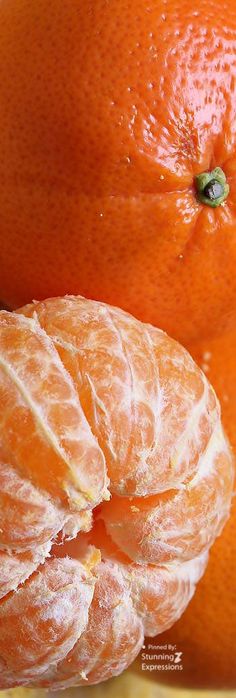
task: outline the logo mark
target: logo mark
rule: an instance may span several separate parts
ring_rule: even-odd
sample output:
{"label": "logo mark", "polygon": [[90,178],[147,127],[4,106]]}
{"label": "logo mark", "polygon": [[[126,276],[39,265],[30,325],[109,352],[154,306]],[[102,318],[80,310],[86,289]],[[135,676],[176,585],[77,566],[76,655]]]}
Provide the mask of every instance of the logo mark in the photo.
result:
{"label": "logo mark", "polygon": [[176,664],[182,661],[181,660],[181,659],[183,652],[175,652],[175,656],[174,663]]}

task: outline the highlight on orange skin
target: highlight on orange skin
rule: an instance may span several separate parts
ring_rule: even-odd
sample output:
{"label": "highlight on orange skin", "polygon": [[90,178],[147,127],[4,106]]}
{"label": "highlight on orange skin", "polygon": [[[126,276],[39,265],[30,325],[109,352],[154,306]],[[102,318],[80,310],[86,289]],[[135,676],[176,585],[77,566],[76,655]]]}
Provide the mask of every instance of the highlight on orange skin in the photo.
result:
{"label": "highlight on orange skin", "polygon": [[99,682],[123,671],[137,656],[146,634],[154,635],[168,629],[184,611],[207,564],[209,549],[228,517],[233,483],[233,461],[229,445],[221,426],[219,403],[211,386],[186,350],[160,330],[140,322],[120,309],[78,297],[69,296],[32,304],[14,313],[0,312],[0,561],[0,687],[33,686],[60,688]]}

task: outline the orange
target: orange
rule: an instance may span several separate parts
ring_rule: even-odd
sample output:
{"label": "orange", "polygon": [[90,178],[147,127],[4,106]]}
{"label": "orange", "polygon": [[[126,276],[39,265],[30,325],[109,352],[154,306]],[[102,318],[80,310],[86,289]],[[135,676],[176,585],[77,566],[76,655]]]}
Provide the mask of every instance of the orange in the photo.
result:
{"label": "orange", "polygon": [[[210,335],[234,325],[236,320],[236,176],[235,142],[236,96],[236,11],[235,0],[156,0],[68,0],[2,0],[0,8],[0,206],[1,218],[0,299],[11,307],[50,295],[78,293],[121,306],[144,320],[161,327],[182,341]],[[230,191],[222,206],[210,207],[222,201],[220,180],[209,188],[208,173],[206,204],[198,200],[195,176],[213,171],[217,166],[223,169]]]}
{"label": "orange", "polygon": [[142,323],[119,309],[79,297],[64,297],[33,304],[15,313],[0,312],[0,689],[19,685],[64,688],[74,685],[99,682],[123,671],[136,657],[144,641],[144,634],[154,635],[169,628],[185,609],[206,566],[209,548],[220,533],[229,514],[233,475],[232,455],[221,425],[219,404],[209,383],[185,349],[160,330]]}
{"label": "orange", "polygon": [[[234,659],[236,629],[236,501],[234,497],[231,516],[221,536],[211,550],[209,562],[206,573],[199,585],[196,593],[184,616],[177,623],[174,628],[158,638],[158,642],[164,643],[169,641],[177,645],[177,649],[182,652],[183,671],[163,675],[157,674],[155,678],[171,684],[212,689],[236,689],[236,669]],[[207,376],[212,382],[221,401],[224,425],[236,454],[236,361],[236,333],[234,332],[213,341],[200,343],[191,349],[193,356],[205,370]]]}

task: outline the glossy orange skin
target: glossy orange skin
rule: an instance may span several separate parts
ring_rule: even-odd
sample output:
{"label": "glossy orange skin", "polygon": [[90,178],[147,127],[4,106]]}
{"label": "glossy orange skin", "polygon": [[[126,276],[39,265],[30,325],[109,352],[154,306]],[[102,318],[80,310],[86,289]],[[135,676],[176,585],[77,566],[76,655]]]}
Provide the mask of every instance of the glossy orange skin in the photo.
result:
{"label": "glossy orange skin", "polygon": [[[151,676],[155,680],[174,685],[195,688],[224,689],[236,689],[236,666],[234,658],[236,631],[236,500],[234,496],[231,516],[225,527],[223,532],[211,549],[207,570],[199,584],[196,592],[185,613],[172,629],[158,636],[155,641],[160,644],[171,643],[177,645],[177,650],[183,652],[182,661],[184,671],[166,672],[159,672]],[[192,355],[205,370],[207,377],[212,383],[221,401],[224,425],[236,455],[236,360],[236,331],[216,340],[201,343],[192,348]]]}
{"label": "glossy orange skin", "polygon": [[[2,0],[0,10],[0,209],[1,231],[0,266],[0,298],[13,308],[34,298],[67,293],[79,293],[122,306],[144,320],[156,324],[183,341],[219,331],[236,323],[236,128],[236,0],[135,0],[66,0]],[[222,166],[231,186],[227,203],[214,210],[196,201],[194,175],[216,166]]]}

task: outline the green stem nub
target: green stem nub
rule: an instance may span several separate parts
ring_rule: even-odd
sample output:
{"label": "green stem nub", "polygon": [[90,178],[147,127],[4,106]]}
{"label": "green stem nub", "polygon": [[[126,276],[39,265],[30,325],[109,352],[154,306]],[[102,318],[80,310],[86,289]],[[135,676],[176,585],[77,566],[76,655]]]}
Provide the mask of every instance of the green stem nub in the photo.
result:
{"label": "green stem nub", "polygon": [[202,173],[196,176],[195,180],[198,198],[200,202],[204,204],[214,208],[222,204],[228,196],[229,190],[229,186],[226,180],[225,174],[221,168],[217,167],[210,172]]}

